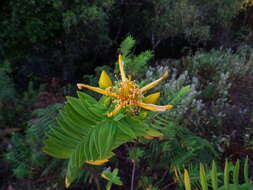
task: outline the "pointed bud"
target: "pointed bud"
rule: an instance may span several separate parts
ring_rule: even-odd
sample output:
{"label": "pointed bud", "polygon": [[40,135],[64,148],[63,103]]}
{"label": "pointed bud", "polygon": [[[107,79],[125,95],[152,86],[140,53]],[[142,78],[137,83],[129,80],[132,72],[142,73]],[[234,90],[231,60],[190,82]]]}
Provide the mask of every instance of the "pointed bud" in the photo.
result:
{"label": "pointed bud", "polygon": [[143,102],[146,103],[151,104],[155,104],[158,100],[160,97],[160,92],[156,92],[158,93],[154,93],[149,95],[143,99]]}
{"label": "pointed bud", "polygon": [[105,89],[111,86],[112,86],[112,82],[110,78],[106,72],[104,71],[103,70],[100,76],[99,80],[98,84],[99,82],[99,87],[103,89]]}

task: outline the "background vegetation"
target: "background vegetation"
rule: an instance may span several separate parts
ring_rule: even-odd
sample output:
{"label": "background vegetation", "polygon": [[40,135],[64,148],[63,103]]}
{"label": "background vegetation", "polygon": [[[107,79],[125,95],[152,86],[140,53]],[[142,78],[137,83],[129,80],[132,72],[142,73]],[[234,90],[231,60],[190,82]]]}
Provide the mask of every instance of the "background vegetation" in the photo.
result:
{"label": "background vegetation", "polygon": [[[248,0],[141,0],[137,1],[125,0],[97,0],[89,1],[73,0],[1,0],[0,6],[0,156],[0,184],[0,190],[13,189],[63,189],[66,166],[65,161],[51,158],[42,152],[42,144],[49,126],[54,124],[56,115],[63,105],[66,95],[76,96],[76,83],[80,81],[95,85],[101,71],[106,70],[111,77],[115,77],[113,71],[117,54],[122,53],[129,73],[144,84],[156,79],[166,70],[170,71],[169,79],[153,91],[162,90],[161,105],[171,100],[176,107],[172,111],[161,114],[149,115],[150,123],[164,132],[164,139],[141,140],[135,143],[129,143],[117,149],[115,158],[111,160],[109,166],[120,169],[118,174],[125,186],[112,186],[116,189],[130,189],[133,161],[136,165],[136,171],[133,183],[136,189],[163,190],[184,188],[176,178],[175,170],[182,171],[187,168],[192,180],[196,179],[195,187],[199,187],[199,162],[203,163],[208,169],[212,160],[216,160],[217,166],[222,169],[227,158],[231,161],[244,160],[248,155],[250,171],[253,171],[253,59],[253,2]],[[98,175],[104,168],[85,166],[77,182],[69,188],[74,189],[98,189],[98,183],[102,190],[107,182]],[[185,85],[190,85],[190,92],[186,94],[178,91]],[[224,173],[220,170],[221,180]],[[252,178],[252,172],[248,175]]]}

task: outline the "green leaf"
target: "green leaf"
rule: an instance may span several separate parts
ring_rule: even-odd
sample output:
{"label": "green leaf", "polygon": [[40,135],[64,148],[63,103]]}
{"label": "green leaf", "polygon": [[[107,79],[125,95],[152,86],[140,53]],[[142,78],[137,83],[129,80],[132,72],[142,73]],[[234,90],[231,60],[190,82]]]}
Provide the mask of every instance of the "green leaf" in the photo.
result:
{"label": "green leaf", "polygon": [[184,173],[184,178],[185,190],[191,190],[190,178],[187,170],[185,168]]}
{"label": "green leaf", "polygon": [[190,85],[189,85],[187,86],[186,86],[180,89],[180,91],[175,94],[169,102],[168,104],[170,104],[175,105],[179,103],[182,99],[190,90]]}
{"label": "green leaf", "polygon": [[226,159],[224,171],[224,184],[225,190],[229,190],[229,164],[227,159]]}
{"label": "green leaf", "polygon": [[240,162],[241,161],[237,160],[233,173],[233,182],[235,186],[235,189],[233,190],[235,190],[239,187],[237,187],[239,184],[239,176]]}
{"label": "green leaf", "polygon": [[218,190],[218,180],[217,173],[217,169],[215,161],[213,161],[212,164],[211,176],[212,186],[213,190]]}
{"label": "green leaf", "polygon": [[248,159],[248,155],[247,157],[244,164],[244,177],[245,183],[250,183],[248,169],[249,171]]}
{"label": "green leaf", "polygon": [[130,160],[134,160],[135,162],[139,162],[141,157],[143,157],[144,151],[139,148],[134,148],[130,150],[128,154],[129,154],[128,159]]}
{"label": "green leaf", "polygon": [[203,164],[200,163],[200,182],[202,189],[203,190],[208,190],[207,178],[206,175],[205,170]]}
{"label": "green leaf", "polygon": [[124,55],[122,56],[127,56],[131,51],[131,50],[135,45],[136,42],[132,36],[128,36],[122,43],[121,41],[120,48],[120,52]]}
{"label": "green leaf", "polygon": [[117,124],[119,125],[117,125],[120,130],[124,133],[126,134],[124,135],[130,136],[132,138],[136,138],[136,136],[133,130],[129,127],[128,127],[124,121],[122,121]]}
{"label": "green leaf", "polygon": [[96,99],[80,91],[77,91],[78,96],[83,102],[83,100],[87,100],[89,102],[93,104],[96,104],[97,103]]}
{"label": "green leaf", "polygon": [[117,168],[114,169],[112,173],[110,169],[111,168],[104,170],[101,175],[103,178],[114,184],[119,185],[123,185],[123,184],[119,177],[118,176],[119,169]]}

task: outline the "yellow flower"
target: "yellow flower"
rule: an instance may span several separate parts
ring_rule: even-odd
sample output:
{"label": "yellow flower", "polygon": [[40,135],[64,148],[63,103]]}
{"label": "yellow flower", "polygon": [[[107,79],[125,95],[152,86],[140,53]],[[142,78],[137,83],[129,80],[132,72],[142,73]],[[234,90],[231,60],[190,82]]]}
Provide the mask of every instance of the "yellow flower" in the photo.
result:
{"label": "yellow flower", "polygon": [[99,83],[100,88],[95,87],[84,84],[77,84],[78,89],[86,88],[101,94],[114,98],[114,102],[116,105],[113,111],[107,114],[108,117],[111,117],[117,114],[122,109],[127,107],[131,110],[136,110],[140,107],[150,111],[161,112],[172,109],[174,107],[171,105],[160,106],[154,104],[160,96],[159,92],[148,96],[145,98],[143,94],[147,91],[157,86],[160,82],[168,77],[168,72],[165,72],[162,77],[141,88],[133,81],[129,78],[128,80],[124,71],[124,63],[120,54],[118,60],[120,73],[121,77],[121,81],[115,86],[111,86],[111,81],[108,75],[103,71],[100,78]]}

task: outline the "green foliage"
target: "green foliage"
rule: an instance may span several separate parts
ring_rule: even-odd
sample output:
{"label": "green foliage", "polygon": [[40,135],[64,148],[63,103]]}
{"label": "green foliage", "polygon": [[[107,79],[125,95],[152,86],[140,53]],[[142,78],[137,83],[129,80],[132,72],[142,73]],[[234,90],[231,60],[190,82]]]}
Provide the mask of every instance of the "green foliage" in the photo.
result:
{"label": "green foliage", "polygon": [[110,190],[113,183],[114,184],[119,185],[123,185],[123,184],[119,177],[118,176],[119,169],[117,168],[115,168],[111,173],[111,169],[109,168],[107,168],[107,169],[103,171],[101,175],[104,179],[108,180],[108,182],[106,186],[106,190]]}
{"label": "green foliage", "polygon": [[12,164],[14,169],[13,170],[14,175],[19,178],[29,177],[31,174],[29,163],[26,162],[28,158],[32,157],[29,149],[23,140],[22,136],[16,133],[12,135],[12,143],[15,148],[13,151],[8,152],[5,156],[7,160],[11,161],[11,165]]}
{"label": "green foliage", "polygon": [[92,71],[96,65],[100,65],[95,55],[105,56],[112,44],[112,40],[109,36],[109,27],[108,25],[109,13],[114,2],[114,0],[85,2],[79,0],[75,1],[67,2],[63,0],[57,1],[44,0],[40,1],[36,0],[30,1],[12,0],[1,3],[0,10],[0,39],[1,45],[5,52],[4,58],[8,59],[12,63],[17,79],[22,83],[26,83],[31,80],[40,83],[48,80],[54,77],[58,77],[65,82],[70,82],[70,80]]}
{"label": "green foliage", "polygon": [[[234,166],[226,160],[224,170],[224,181],[222,185],[220,180],[219,182],[217,171],[217,167],[214,161],[213,160],[212,168],[210,172],[211,174],[211,178],[208,178],[205,171],[204,166],[203,164],[200,164],[199,175],[199,179],[201,186],[201,188],[197,188],[197,189],[206,190],[207,190],[209,186],[211,188],[214,190],[251,190],[253,187],[253,182],[249,180],[248,172],[249,168],[248,163],[248,158],[246,158],[244,165],[244,175],[243,175],[245,179],[243,184],[239,184],[239,175],[240,163],[238,159],[235,165],[236,166]],[[188,172],[184,172],[184,176],[179,172],[177,172],[177,176],[179,181],[180,179],[182,184],[183,182],[186,190],[191,190],[191,184],[190,179],[191,177],[187,176]],[[230,174],[232,171],[233,181],[230,178]],[[188,180],[182,180],[183,178]],[[211,180],[211,184],[209,183]],[[232,170],[229,169],[231,168]],[[196,189],[195,187],[193,188]]]}
{"label": "green foliage", "polygon": [[[159,55],[165,53],[159,49],[158,45],[162,43],[160,47],[165,49],[169,56],[174,57],[179,55],[174,51],[179,52],[189,45],[198,48],[207,47],[206,44],[213,46],[222,41],[228,41],[230,48],[234,43],[230,38],[230,33],[234,33],[231,25],[241,6],[241,1],[237,0],[216,0],[211,2],[200,0],[180,0],[176,1],[164,0],[144,0],[140,2],[125,2],[110,0],[103,1],[99,0],[89,1],[84,2],[79,0],[68,2],[62,0],[56,1],[44,0],[40,1],[36,0],[11,0],[1,3],[0,12],[0,34],[1,48],[5,49],[5,57],[12,63],[17,80],[25,82],[31,80],[38,82],[44,81],[56,76],[66,83],[81,77],[84,74],[91,73],[96,66],[112,63],[111,53],[118,47],[121,40],[128,35],[133,35],[139,43],[137,44],[136,49],[138,51],[152,47],[152,50],[157,50]],[[138,56],[130,57],[132,59],[129,63],[130,71],[133,65],[133,75],[142,75],[145,71],[146,63],[152,56],[153,52],[145,51]],[[134,41],[127,40],[133,48]],[[221,38],[217,35],[222,33]],[[244,33],[239,30],[238,33]],[[122,44],[121,48],[125,48]]]}
{"label": "green foliage", "polygon": [[110,118],[106,116],[110,102],[108,98],[101,99],[99,102],[84,93],[78,92],[78,98],[68,97],[64,109],[62,110],[57,118],[57,125],[51,128],[47,135],[48,137],[45,141],[44,151],[51,156],[59,158],[69,158],[66,180],[66,187],[77,177],[84,162],[88,162],[109,159],[114,155],[113,150],[122,144],[135,139],[136,137],[148,135],[148,131],[152,130],[144,123],[125,115],[120,114],[113,118]]}
{"label": "green foliage", "polygon": [[198,168],[199,162],[208,163],[217,157],[217,153],[214,148],[209,142],[202,138],[195,135],[186,128],[179,126],[174,123],[163,120],[161,116],[152,119],[149,123],[153,122],[152,127],[160,130],[164,135],[158,139],[149,140],[145,140],[139,141],[145,144],[145,147],[142,143],[139,148],[134,148],[132,153],[132,149],[130,152],[133,155],[130,159],[133,157],[138,161],[136,163],[140,165],[139,168],[141,178],[138,182],[138,189],[149,188],[155,188],[159,189],[164,187],[167,181],[166,179],[174,173],[175,167],[181,170],[187,167],[193,179],[191,183],[198,184]]}
{"label": "green foliage", "polygon": [[21,52],[15,53],[12,51],[6,51],[10,54],[16,56],[22,54],[22,47],[26,47],[30,44],[47,40],[53,35],[53,31],[60,29],[59,24],[54,24],[60,19],[58,14],[53,11],[53,7],[50,7],[51,2],[47,0],[39,1],[29,1],[11,0],[13,1],[4,2],[1,8],[1,12],[0,16],[2,21],[1,24],[1,33],[0,38],[2,42],[4,42],[3,46],[7,48],[7,50],[14,50],[13,48],[17,49]]}
{"label": "green foliage", "polygon": [[158,1],[151,1],[154,7],[153,15],[150,17],[149,22],[150,20],[148,31],[150,31],[150,37],[152,37],[152,44],[153,48],[156,48],[162,40],[165,40],[169,38],[173,38],[181,36],[187,39],[191,43],[198,43],[207,41],[210,37],[210,27],[204,22],[200,19],[204,16],[201,13],[201,9],[197,5],[197,1],[191,2],[193,1],[185,0],[174,1],[164,0],[160,0]]}
{"label": "green foliage", "polygon": [[[150,124],[153,129],[159,129],[162,133],[164,135],[157,140],[143,140],[139,142],[146,144],[130,150],[128,159],[137,161],[135,163],[141,163],[141,178],[139,182],[139,189],[146,188],[160,188],[164,186],[166,173],[173,173],[174,169],[177,168],[191,167],[190,174],[197,173],[197,166],[199,162],[209,163],[217,157],[217,153],[212,145],[205,139],[197,136],[188,129],[173,122],[172,121],[174,120],[169,117],[168,118],[169,112],[166,112],[161,115],[156,113],[152,113],[146,118],[146,122]],[[183,87],[179,86],[177,91],[172,91],[166,99],[167,103],[173,103],[176,109],[190,92],[191,87],[187,86]],[[150,177],[148,174],[153,173]],[[155,172],[159,170],[159,174]],[[164,174],[160,173],[164,172]]]}
{"label": "green foliage", "polygon": [[188,94],[190,90],[190,85],[186,86],[185,86],[181,88],[178,92],[173,94],[173,95],[169,101],[169,104],[176,105],[180,103],[184,97],[184,96]]}
{"label": "green foliage", "polygon": [[63,108],[62,104],[57,103],[55,104],[54,104],[44,108],[40,108],[33,111],[32,114],[35,118],[30,120],[28,123],[28,127],[29,126],[26,130],[26,138],[29,144],[31,144],[31,148],[35,150],[33,151],[36,152],[39,147],[33,146],[34,145],[41,146],[42,141],[38,142],[37,139],[44,139],[45,132],[47,132],[49,128],[50,125],[54,125],[55,123],[55,118],[57,115],[59,110]]}
{"label": "green foliage", "polygon": [[[40,176],[45,176],[52,175],[52,170],[59,170],[59,165],[64,165],[64,162],[60,161],[56,159],[50,160],[41,152],[42,141],[45,137],[45,132],[48,131],[49,125],[53,125],[55,122],[55,118],[58,111],[62,108],[62,104],[54,104],[47,107],[34,110],[32,114],[34,118],[29,121],[24,135],[16,133],[12,135],[11,142],[11,148],[9,152],[5,154],[5,158],[9,161],[13,169],[13,173],[15,177],[24,179],[25,178],[30,178],[37,174],[33,171],[39,170]],[[61,177],[61,175],[57,175],[56,178]],[[32,170],[32,168],[36,168],[36,170]]]}
{"label": "green foliage", "polygon": [[137,162],[139,162],[142,157],[143,157],[144,153],[144,151],[139,148],[134,148],[130,150],[129,153],[129,158],[127,159]]}
{"label": "green foliage", "polygon": [[[88,37],[92,37],[92,30],[101,30],[101,38],[106,38],[106,19],[105,10],[109,8],[112,5],[113,1],[106,1],[100,4],[98,1],[92,3],[77,1],[66,4],[62,1],[53,2],[48,0],[38,1],[28,1],[12,0],[5,3],[2,9],[7,9],[10,11],[1,11],[1,18],[5,17],[4,21],[1,24],[1,34],[0,38],[3,40],[5,47],[12,48],[17,48],[23,46],[28,47],[35,43],[41,42],[42,43],[56,37],[57,34],[66,34],[71,33],[76,26],[82,24],[87,27],[84,36],[83,34],[81,40],[88,40]],[[22,48],[18,49],[22,52]],[[81,33],[75,33],[79,35]]]}
{"label": "green foliage", "polygon": [[[157,48],[159,44],[166,40],[171,40],[166,42],[177,46],[180,40],[185,40],[192,46],[197,46],[218,38],[224,45],[231,43],[229,41],[231,37],[227,32],[228,30],[232,30],[233,20],[238,14],[243,3],[239,0],[216,0],[212,1],[202,0],[197,0],[193,1],[189,0],[179,0],[175,1],[165,0],[150,0],[149,2],[152,9],[143,13],[144,21],[146,27],[143,32],[151,41],[153,49]],[[220,44],[222,43],[218,42],[216,43]]]}
{"label": "green foliage", "polygon": [[15,90],[13,81],[9,75],[11,72],[10,64],[7,62],[3,63],[0,63],[0,120],[1,124],[0,128],[2,128],[6,127],[5,125],[9,124],[15,114],[14,114],[12,108],[13,110],[12,104],[13,104],[12,100],[16,98],[16,92]]}
{"label": "green foliage", "polygon": [[[154,91],[162,91],[163,95],[160,101],[162,105],[168,102],[179,90],[185,86],[190,85],[190,92],[183,97],[182,101],[178,102],[176,107],[169,112],[165,113],[167,120],[171,120],[183,126],[189,127],[192,131],[202,136],[205,136],[210,139],[214,137],[213,142],[217,143],[221,152],[225,149],[220,146],[218,140],[221,140],[225,133],[231,135],[230,129],[235,128],[239,131],[244,131],[251,126],[250,118],[251,114],[252,91],[250,89],[250,84],[253,80],[252,51],[250,47],[245,46],[240,48],[234,53],[230,49],[213,50],[206,52],[198,52],[194,55],[185,57],[180,60],[170,61],[170,60],[162,62],[156,67],[150,67],[146,73],[145,83],[148,83],[158,77],[166,70],[171,70],[171,75],[162,88],[160,86],[154,89]],[[243,114],[239,110],[247,108]],[[240,112],[241,117],[235,117]],[[232,139],[228,139],[230,142]]]}
{"label": "green foliage", "polygon": [[4,101],[6,101],[10,100],[15,97],[15,93],[16,93],[14,88],[14,84],[12,80],[8,74],[12,73],[11,72],[10,64],[7,62],[3,63],[0,63],[0,96],[0,105],[4,103]]}
{"label": "green foliage", "polygon": [[13,69],[8,61],[6,61],[2,64],[0,64],[0,113],[1,128],[12,128],[17,127],[15,122],[20,122],[19,128],[20,127],[22,127],[26,121],[26,119],[30,119],[31,113],[31,108],[35,103],[36,102],[38,93],[44,89],[46,85],[39,85],[39,87],[35,87],[34,83],[31,80],[28,84],[27,89],[20,91],[16,90],[12,76]]}
{"label": "green foliage", "polygon": [[[153,58],[153,54],[152,51],[148,50],[145,51],[140,53],[141,54],[135,55],[133,53],[133,48],[135,47],[136,43],[136,42],[133,37],[129,36],[122,41],[120,45],[119,52],[122,53],[123,58],[125,65],[127,73],[129,73],[129,75],[135,78],[138,78],[142,77],[145,72],[147,68],[148,62]],[[116,68],[116,73],[119,71],[117,62],[115,65],[116,65],[115,70]]]}
{"label": "green foliage", "polygon": [[[150,152],[147,154],[149,159],[153,159],[159,155],[158,152],[163,152],[162,156],[160,156],[160,160],[161,160],[159,164],[153,163],[159,165],[163,168],[169,166],[171,173],[176,167],[181,169],[185,166],[190,166],[190,165],[194,166],[200,162],[209,163],[217,156],[217,153],[212,145],[206,140],[193,134],[191,131],[184,127],[179,126],[172,122],[169,122],[161,116],[157,116],[159,117],[153,119],[153,124],[151,125],[155,128],[159,127],[162,132],[163,132],[165,141],[160,143],[156,142],[153,142],[151,147],[146,151]],[[168,166],[168,162],[170,163]]]}
{"label": "green foliage", "polygon": [[31,168],[29,168],[29,166],[23,163],[21,163],[18,167],[13,169],[13,172],[14,176],[18,178],[18,179],[22,179],[30,177],[32,175]]}
{"label": "green foliage", "polygon": [[[213,25],[215,24],[227,27],[232,25],[232,19],[237,16],[238,12],[240,9],[242,5],[242,1],[240,0],[227,0],[217,1],[219,0],[209,1],[206,0],[202,1],[197,1],[197,3],[196,3],[201,9],[203,16],[204,22],[207,22],[205,23]],[[213,16],[208,18],[210,19],[207,19],[207,17],[212,15]]]}
{"label": "green foliage", "polygon": [[27,105],[30,104],[28,105],[33,105],[35,104],[37,100],[37,96],[39,93],[40,92],[44,90],[45,89],[45,85],[43,85],[43,84],[38,87],[40,88],[36,88],[33,82],[31,80],[28,84],[27,88],[22,95],[22,100],[24,103],[25,101]]}

